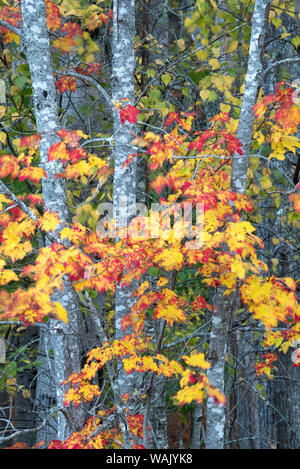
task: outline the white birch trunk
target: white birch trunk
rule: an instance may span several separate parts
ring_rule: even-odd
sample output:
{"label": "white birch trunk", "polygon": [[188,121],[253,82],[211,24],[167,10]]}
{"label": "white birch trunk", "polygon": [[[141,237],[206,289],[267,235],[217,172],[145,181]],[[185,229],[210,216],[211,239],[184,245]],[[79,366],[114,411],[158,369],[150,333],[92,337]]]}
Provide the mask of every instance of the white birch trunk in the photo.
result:
{"label": "white birch trunk", "polygon": [[261,83],[261,76],[263,69],[262,57],[264,49],[266,30],[267,17],[270,0],[256,0],[252,20],[252,26],[247,71],[245,81],[244,92],[238,126],[237,137],[242,145],[243,155],[239,157],[236,153],[233,160],[231,179],[231,190],[240,193],[245,193],[249,154],[250,152],[254,121],[254,116],[252,111],[257,99],[259,90]]}
{"label": "white birch trunk", "polygon": [[[40,145],[40,166],[46,170],[47,176],[42,182],[43,198],[47,209],[58,212],[62,224],[69,220],[69,214],[67,201],[65,180],[54,178],[62,169],[60,162],[48,162],[48,152],[51,145],[59,141],[56,131],[59,130],[58,114],[49,39],[46,21],[46,13],[44,0],[22,0],[21,4],[22,12],[22,38],[24,50],[28,61],[31,77],[37,130],[42,138]],[[59,384],[74,371],[79,371],[81,367],[81,359],[79,335],[79,308],[76,295],[68,279],[65,278],[64,292],[56,292],[53,299],[61,303],[68,313],[69,325],[55,320],[49,320],[50,343],[54,351],[54,371],[56,390],[56,403],[58,407],[63,407],[63,389]],[[58,412],[57,423],[57,439],[65,439],[71,431],[79,430],[84,422],[84,415],[79,408],[75,413],[70,412],[67,420],[62,412]]]}
{"label": "white birch trunk", "polygon": [[[134,48],[135,26],[135,0],[115,0],[113,10],[112,60],[112,99],[117,102],[127,98],[125,105],[129,104],[134,105],[134,81],[135,59]],[[128,122],[122,125],[118,111],[114,111],[114,147],[113,151],[114,161],[114,188],[113,199],[117,229],[127,228],[127,222],[126,205],[129,213],[131,207],[135,207],[136,199],[136,164],[134,160],[123,169],[123,165],[132,151],[131,143],[135,129],[135,125]],[[135,286],[121,288],[121,286],[116,289],[115,304],[115,339],[121,339],[128,331],[123,332],[121,327],[122,319],[129,311],[133,303],[131,294]],[[139,389],[141,379],[135,372],[127,375],[123,368],[122,363],[118,368],[118,386],[122,394],[127,393],[131,396]],[[124,441],[124,449],[130,448],[131,444],[126,427],[121,423]],[[130,414],[138,413],[133,397],[130,401],[129,408]],[[121,414],[124,410],[118,409]]]}
{"label": "white birch trunk", "polygon": [[[227,296],[223,296],[223,287],[216,294],[215,302],[215,311],[212,318],[212,324],[210,333],[208,359],[212,366],[207,371],[207,376],[211,384],[220,391],[224,393],[224,372],[225,358],[228,336],[228,320],[231,310],[231,298]],[[223,449],[224,445],[226,410],[224,406],[217,406],[214,402],[212,398],[208,398],[206,410],[206,422],[205,449]]]}
{"label": "white birch trunk", "polygon": [[[252,20],[252,24],[247,71],[246,75],[244,92],[238,126],[237,137],[242,144],[243,154],[240,158],[236,153],[232,164],[231,185],[231,190],[240,193],[245,193],[248,164],[248,159],[250,151],[254,123],[253,108],[256,102],[261,81],[262,65],[262,57],[264,49],[268,8],[270,0],[256,0]],[[224,375],[225,355],[227,343],[227,338],[228,324],[231,312],[231,306],[228,298],[222,296],[222,288],[217,294],[216,306],[218,310],[217,314],[213,318],[213,323],[210,338],[210,353],[216,354],[215,362],[209,370],[208,376],[212,385],[217,387],[220,391],[224,391]],[[225,409],[221,407],[217,407],[211,400],[208,400],[207,409],[207,422],[206,449],[223,449],[224,445],[225,423]]]}

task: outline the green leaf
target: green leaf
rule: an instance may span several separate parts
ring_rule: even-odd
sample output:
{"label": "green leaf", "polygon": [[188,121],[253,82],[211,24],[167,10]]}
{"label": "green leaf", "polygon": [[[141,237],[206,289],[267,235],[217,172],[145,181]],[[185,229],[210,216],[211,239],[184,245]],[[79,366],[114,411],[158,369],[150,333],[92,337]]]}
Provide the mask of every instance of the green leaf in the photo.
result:
{"label": "green leaf", "polygon": [[300,43],[300,36],[297,36],[295,37],[291,40],[291,42],[297,49],[299,47]]}

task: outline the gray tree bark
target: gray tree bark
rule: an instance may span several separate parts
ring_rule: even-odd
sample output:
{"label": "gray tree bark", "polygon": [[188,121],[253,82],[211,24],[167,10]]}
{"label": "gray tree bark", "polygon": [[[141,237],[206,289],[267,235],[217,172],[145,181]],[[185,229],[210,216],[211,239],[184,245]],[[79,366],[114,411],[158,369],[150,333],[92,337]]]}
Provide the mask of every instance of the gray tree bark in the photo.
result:
{"label": "gray tree bark", "polygon": [[[235,155],[232,163],[231,186],[232,191],[240,193],[245,193],[248,164],[248,156],[250,152],[254,120],[252,109],[256,102],[261,81],[262,61],[265,39],[267,17],[270,0],[256,0],[253,14],[247,71],[246,75],[244,92],[238,126],[237,137],[242,144],[243,154],[242,156]],[[213,318],[213,323],[210,336],[210,348],[209,357],[212,353],[215,355],[213,365],[208,371],[208,376],[212,385],[216,386],[221,392],[224,388],[224,376],[225,354],[227,343],[227,333],[231,310],[230,300],[223,296],[223,292],[221,288],[216,297],[217,314]],[[206,449],[222,449],[224,444],[225,424],[225,408],[217,407],[208,399],[207,411]],[[232,299],[233,303],[237,303]]]}
{"label": "gray tree bark", "polygon": [[266,32],[266,28],[268,16],[268,9],[270,0],[256,0],[253,13],[247,71],[245,81],[244,92],[238,126],[237,137],[242,144],[243,156],[235,155],[232,166],[231,183],[231,190],[240,193],[245,193],[249,154],[250,152],[254,121],[254,116],[252,111],[257,99],[260,86],[261,86],[261,74],[263,70],[263,56]]}
{"label": "gray tree bark", "polygon": [[[225,357],[227,345],[228,325],[228,321],[231,311],[231,297],[223,296],[223,288],[220,288],[216,295],[214,302],[215,308],[212,319],[212,323],[209,340],[209,345],[208,360],[212,365],[207,371],[207,376],[211,384],[220,391],[224,392],[224,376]],[[224,445],[226,413],[225,406],[217,406],[214,402],[212,398],[208,398],[206,412],[206,426],[205,449],[223,449]]]}
{"label": "gray tree bark", "polygon": [[[62,170],[61,162],[48,162],[48,153],[50,146],[59,141],[56,133],[59,129],[58,114],[49,39],[46,21],[46,13],[44,0],[22,0],[21,6],[22,12],[22,42],[30,70],[32,85],[34,106],[37,130],[41,137],[40,148],[40,166],[46,170],[47,178],[43,178],[42,185],[43,198],[47,209],[58,212],[62,225],[69,220],[69,213],[66,192],[66,185],[65,180],[54,177]],[[64,388],[60,385],[72,372],[79,371],[81,366],[80,321],[80,311],[76,295],[68,279],[66,277],[63,292],[57,291],[52,299],[61,303],[68,313],[69,325],[56,320],[50,320],[48,324],[48,331],[54,352],[53,369],[56,387],[56,404],[59,408],[63,408],[63,400]],[[67,413],[58,412],[57,421],[57,439],[65,439],[72,431],[81,429],[85,419],[84,410],[75,411],[67,410]],[[50,387],[49,392],[51,399],[53,392]]]}
{"label": "gray tree bark", "polygon": [[[127,99],[126,104],[134,105],[135,98],[134,81],[135,59],[134,48],[135,26],[135,0],[118,0],[114,2],[113,15],[112,58],[112,77],[111,81],[113,101],[120,103],[122,99]],[[136,163],[134,158],[128,166],[122,167],[132,151],[131,141],[134,139],[135,125],[128,122],[121,123],[119,111],[114,111],[114,145],[113,149],[114,165],[114,187],[113,200],[117,232],[120,237],[118,230],[127,228],[127,217],[135,206],[136,200]],[[134,302],[131,295],[135,285],[127,287],[117,286],[115,300],[115,336],[119,341],[125,335],[122,330],[122,319],[129,311]],[[118,367],[118,387],[123,394],[127,393],[131,396],[141,387],[141,377],[134,373],[127,375],[121,363]],[[121,421],[125,449],[132,448],[128,430]],[[129,414],[138,414],[137,402],[134,398],[129,401]],[[124,411],[118,408],[120,415]]]}

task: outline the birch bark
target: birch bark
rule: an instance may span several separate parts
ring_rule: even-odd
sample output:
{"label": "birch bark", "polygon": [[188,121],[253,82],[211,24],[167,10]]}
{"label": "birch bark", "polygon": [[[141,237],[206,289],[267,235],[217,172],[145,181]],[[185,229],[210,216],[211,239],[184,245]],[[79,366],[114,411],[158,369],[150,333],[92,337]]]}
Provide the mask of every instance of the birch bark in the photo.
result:
{"label": "birch bark", "polygon": [[[53,162],[48,162],[48,152],[51,145],[59,141],[56,131],[59,130],[58,114],[49,39],[46,20],[46,13],[44,0],[22,0],[21,4],[22,14],[22,38],[24,50],[29,64],[33,94],[33,100],[37,130],[42,138],[40,144],[40,166],[46,170],[47,178],[43,178],[42,185],[43,198],[47,209],[58,212],[62,225],[69,220],[69,214],[67,201],[65,180],[55,178],[56,174],[62,170],[61,163]],[[81,353],[79,315],[79,308],[76,295],[67,277],[64,284],[64,291],[55,293],[53,300],[61,303],[68,313],[69,321],[68,325],[56,320],[49,320],[48,331],[51,345],[54,351],[53,371],[56,384],[56,403],[58,407],[63,407],[63,396],[64,390],[60,383],[75,371],[79,371],[81,367]],[[58,412],[57,423],[57,439],[65,439],[71,431],[78,430],[82,427],[85,417],[83,410],[79,408],[79,412],[68,411],[68,415],[66,419],[66,413]]]}
{"label": "birch bark", "polygon": [[[231,179],[231,190],[240,193],[245,193],[248,164],[248,159],[250,151],[254,121],[252,110],[257,98],[261,82],[261,75],[263,68],[262,62],[265,39],[268,10],[270,0],[256,0],[253,13],[247,71],[245,79],[245,83],[244,92],[238,126],[237,137],[242,144],[243,154],[240,158],[236,153],[233,160]],[[212,328],[210,338],[210,347],[209,356],[213,357],[212,367],[209,369],[208,376],[212,385],[217,387],[220,391],[224,391],[224,373],[225,357],[227,342],[227,335],[229,319],[232,311],[230,300],[223,296],[223,288],[217,294],[215,303],[217,311],[213,318]],[[217,407],[208,399],[207,410],[207,422],[206,445],[206,449],[223,449],[224,445],[225,423],[225,409],[221,407]],[[231,302],[236,303],[232,297]]]}
{"label": "birch bark", "polygon": [[251,145],[254,121],[254,116],[252,110],[256,102],[261,84],[261,76],[263,69],[263,56],[266,32],[266,27],[267,23],[270,0],[256,0],[253,14],[247,71],[245,81],[244,92],[238,126],[237,137],[242,144],[243,155],[239,157],[237,153],[233,159],[231,179],[231,190],[240,193],[245,193],[249,154]]}
{"label": "birch bark", "polygon": [[[126,104],[134,105],[135,94],[134,83],[135,58],[134,49],[135,27],[135,0],[115,0],[113,8],[112,60],[112,100],[119,103],[123,99],[127,99]],[[136,204],[136,164],[134,160],[124,168],[123,165],[132,151],[131,143],[135,129],[135,125],[128,122],[121,123],[118,111],[114,111],[114,146],[113,150],[114,164],[114,187],[113,200],[116,224],[117,230],[127,229],[127,217]],[[119,285],[116,290],[115,303],[115,337],[120,340],[125,335],[121,327],[122,319],[129,311],[133,303],[131,295],[135,285],[123,288]],[[135,373],[127,374],[120,363],[118,369],[118,387],[123,394],[127,393],[131,396],[141,387],[141,378]],[[123,424],[124,449],[132,447],[128,436],[128,432]],[[129,414],[139,413],[134,398],[129,401]],[[120,414],[124,411],[119,409]]]}

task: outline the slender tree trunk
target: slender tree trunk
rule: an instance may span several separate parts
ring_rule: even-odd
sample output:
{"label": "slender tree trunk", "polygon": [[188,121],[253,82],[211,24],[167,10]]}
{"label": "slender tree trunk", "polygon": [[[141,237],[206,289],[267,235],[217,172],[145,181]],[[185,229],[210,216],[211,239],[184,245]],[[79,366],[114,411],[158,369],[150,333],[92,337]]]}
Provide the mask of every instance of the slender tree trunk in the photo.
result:
{"label": "slender tree trunk", "polygon": [[[256,102],[260,86],[262,67],[262,59],[264,48],[269,0],[256,0],[252,20],[252,24],[247,73],[246,73],[244,93],[239,120],[237,137],[242,144],[243,154],[242,158],[235,154],[232,165],[231,184],[231,190],[240,193],[245,193],[248,164],[248,157],[250,150],[253,131],[254,119],[252,111],[253,107]],[[225,354],[227,343],[227,334],[229,319],[231,315],[231,309],[230,300],[223,296],[223,288],[217,294],[216,302],[217,312],[213,319],[213,323],[210,338],[210,356],[213,352],[216,356],[208,374],[211,384],[222,390],[224,389],[224,374]],[[207,412],[207,425],[206,448],[223,448],[225,427],[225,409],[217,408],[212,402],[208,401]],[[232,298],[233,304],[237,302]]]}
{"label": "slender tree trunk", "polygon": [[[135,59],[134,48],[135,26],[135,0],[118,0],[114,1],[113,16],[112,57],[112,100],[119,103],[126,98],[125,105],[129,104],[134,105],[135,94],[134,89],[134,81]],[[114,111],[114,188],[113,199],[115,214],[116,226],[118,230],[127,228],[127,215],[131,215],[129,210],[134,209],[136,201],[136,164],[134,160],[124,168],[123,165],[132,151],[131,141],[134,139],[135,125],[126,121],[122,126],[118,111]],[[128,313],[133,303],[131,295],[135,285],[125,287],[117,286],[115,301],[115,337],[120,340],[128,331],[124,333],[121,326],[123,317]],[[122,363],[118,366],[118,386],[122,393],[128,393],[131,397],[140,386],[141,377],[134,373],[127,375],[123,368]],[[131,444],[127,430],[123,424],[122,428],[124,441],[124,448],[130,448]],[[138,412],[136,399],[130,399],[129,409],[130,415]]]}
{"label": "slender tree trunk", "polygon": [[[253,107],[256,103],[261,83],[261,74],[263,70],[263,57],[265,45],[269,7],[270,0],[256,0],[252,20],[252,25],[247,70],[244,88],[244,92],[238,126],[237,137],[242,144],[243,154],[241,157],[235,155],[232,166],[231,183],[231,190],[240,193],[245,193],[246,189],[247,172],[252,140],[254,122]],[[247,383],[246,384],[247,414],[250,418],[244,421],[243,429],[250,438],[247,443],[252,449],[260,449],[259,411],[258,397],[254,387],[255,382]],[[248,370],[254,369],[255,359],[255,355],[248,350],[244,360]],[[246,344],[252,344],[252,338],[248,335],[252,333],[244,333],[244,340]],[[242,411],[243,401],[238,404],[238,416]],[[245,352],[242,346],[238,347]]]}
{"label": "slender tree trunk", "polygon": [[[27,58],[30,70],[33,94],[33,99],[37,130],[41,137],[40,148],[40,166],[46,170],[47,176],[42,182],[43,198],[47,209],[58,212],[62,225],[69,220],[69,215],[65,180],[56,178],[55,175],[62,170],[61,163],[54,161],[48,163],[48,152],[51,145],[59,141],[56,133],[59,129],[58,114],[49,39],[46,21],[46,13],[44,0],[22,0],[21,4],[22,12],[22,38],[24,50]],[[63,397],[64,389],[60,385],[72,372],[79,371],[81,367],[81,347],[79,337],[80,326],[79,322],[80,312],[76,295],[67,277],[64,282],[64,292],[55,292],[53,300],[61,303],[68,313],[69,325],[55,320],[50,320],[48,324],[49,341],[54,351],[53,371],[56,383],[56,403],[58,407],[63,407]],[[68,410],[68,418],[66,413],[58,412],[57,425],[57,439],[65,439],[71,431],[78,430],[82,427],[85,417],[84,412],[80,410],[73,412]]]}
{"label": "slender tree trunk", "polygon": [[[207,371],[207,375],[210,383],[224,393],[224,370],[226,349],[227,345],[228,321],[231,311],[231,298],[227,296],[223,296],[223,288],[220,288],[216,295],[214,303],[215,307],[215,311],[212,318],[212,325],[210,333],[210,339],[208,356],[211,366]],[[208,398],[207,402],[206,417],[206,428],[205,449],[223,449],[224,445],[224,436],[225,428],[226,410],[224,406],[217,406],[214,402],[212,398]]]}
{"label": "slender tree trunk", "polygon": [[263,68],[263,64],[262,60],[263,56],[269,7],[270,0],[256,0],[252,20],[252,26],[247,71],[245,81],[244,92],[238,126],[237,137],[242,145],[243,155],[240,157],[236,154],[233,160],[231,179],[231,190],[240,193],[245,193],[249,154],[251,146],[254,122],[253,107],[255,105],[261,83],[261,75]]}
{"label": "slender tree trunk", "polygon": [[[168,0],[147,0],[138,10],[137,20],[140,39],[143,39],[150,35],[162,46],[159,52],[155,49],[153,50],[147,46],[142,50],[142,64],[145,69],[149,66],[153,66],[156,59],[167,56],[169,40],[168,15]],[[149,417],[149,421],[151,428],[149,435],[151,439],[151,448],[164,449],[168,448],[168,436],[167,413],[166,394],[167,378],[164,376],[154,376],[150,402],[151,410]],[[147,160],[141,158],[138,162],[136,179],[137,183],[137,198],[138,202],[147,205],[148,201],[149,178],[147,164]],[[156,336],[156,344],[160,333],[160,322],[153,321],[152,317],[148,316],[145,322],[145,330],[146,334]],[[151,276],[149,275],[145,277],[151,284]],[[143,89],[144,82],[142,77],[141,89]]]}

